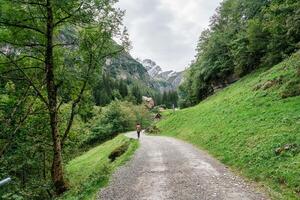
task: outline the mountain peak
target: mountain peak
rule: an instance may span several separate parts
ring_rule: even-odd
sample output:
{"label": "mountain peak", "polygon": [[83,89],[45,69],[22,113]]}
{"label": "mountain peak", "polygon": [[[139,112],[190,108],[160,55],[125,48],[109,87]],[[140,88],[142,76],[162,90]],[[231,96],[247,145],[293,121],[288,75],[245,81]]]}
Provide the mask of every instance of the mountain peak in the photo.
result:
{"label": "mountain peak", "polygon": [[161,91],[170,90],[174,90],[178,87],[182,80],[182,72],[177,72],[172,70],[164,71],[162,69],[156,62],[150,59],[145,59],[143,60],[137,59],[144,67],[147,71],[149,75],[154,81],[159,82],[160,82],[162,86],[159,87]]}

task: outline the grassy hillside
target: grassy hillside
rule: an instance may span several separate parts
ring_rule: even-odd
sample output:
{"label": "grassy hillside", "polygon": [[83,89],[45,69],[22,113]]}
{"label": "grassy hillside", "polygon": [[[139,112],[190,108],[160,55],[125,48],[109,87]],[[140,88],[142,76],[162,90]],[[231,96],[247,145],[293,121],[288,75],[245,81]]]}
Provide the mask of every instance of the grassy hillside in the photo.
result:
{"label": "grassy hillside", "polygon": [[[96,195],[101,187],[105,186],[108,182],[110,176],[115,169],[119,166],[125,163],[131,156],[138,147],[138,143],[135,139],[130,139],[122,135],[120,135],[115,138],[99,146],[94,148],[80,156],[69,162],[66,167],[67,175],[71,190],[69,191],[62,197],[59,199],[68,200],[75,200],[79,199],[84,200],[84,199],[88,200],[95,199]],[[114,149],[125,145],[129,146],[128,147],[127,151],[113,162],[110,161],[108,157]]]}
{"label": "grassy hillside", "polygon": [[290,58],[278,65],[268,70],[261,70],[246,77],[236,83],[212,96],[194,107],[182,110],[175,113],[165,113],[165,119],[158,123],[158,127],[161,131],[163,135],[173,136],[187,141],[209,152],[223,162],[252,180],[256,181],[265,186],[273,199],[300,199],[300,193],[300,84],[300,53],[296,53]]}

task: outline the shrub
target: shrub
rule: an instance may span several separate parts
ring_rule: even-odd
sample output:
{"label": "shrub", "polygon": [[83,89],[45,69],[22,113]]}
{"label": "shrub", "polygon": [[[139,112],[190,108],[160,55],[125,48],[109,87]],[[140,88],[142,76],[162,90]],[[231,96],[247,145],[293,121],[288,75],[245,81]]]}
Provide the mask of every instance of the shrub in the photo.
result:
{"label": "shrub", "polygon": [[284,98],[299,96],[300,94],[300,80],[292,80],[291,82],[290,80],[284,89],[281,94],[281,97]]}
{"label": "shrub", "polygon": [[117,159],[115,158],[117,158],[124,154],[127,150],[129,146],[129,142],[125,142],[127,143],[124,143],[120,146],[116,148],[112,151],[108,157],[112,163],[113,162]]}
{"label": "shrub", "polygon": [[90,146],[94,145],[95,144],[99,144],[104,142],[108,140],[113,138],[114,136],[112,132],[112,127],[109,125],[105,126],[99,126],[92,128],[90,135],[82,142],[81,147]]}
{"label": "shrub", "polygon": [[[142,105],[135,105],[130,102],[113,101],[112,103],[102,109],[99,109],[99,112],[94,114],[95,116],[90,123],[90,130],[86,137],[81,143],[81,147],[89,146],[93,146],[93,145],[102,143],[113,138],[119,134],[127,131],[134,130],[137,122],[142,124],[143,128],[147,128],[151,123],[151,113]],[[94,110],[97,110],[97,106]]]}
{"label": "shrub", "polygon": [[159,134],[160,133],[160,129],[155,125],[151,125],[153,126],[148,127],[146,130],[147,133],[152,134]]}

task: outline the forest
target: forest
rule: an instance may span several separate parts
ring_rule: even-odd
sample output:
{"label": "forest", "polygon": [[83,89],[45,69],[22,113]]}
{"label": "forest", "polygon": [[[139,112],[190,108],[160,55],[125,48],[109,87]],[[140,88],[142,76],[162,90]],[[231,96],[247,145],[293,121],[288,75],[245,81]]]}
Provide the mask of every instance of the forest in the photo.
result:
{"label": "forest", "polygon": [[[179,94],[180,98],[179,103],[182,108],[195,105],[212,94],[221,89],[238,80],[242,77],[260,68],[269,68],[280,62],[299,50],[300,34],[300,1],[290,0],[254,0],[250,1],[246,0],[227,0],[222,2],[216,13],[210,20],[210,27],[201,33],[197,47],[197,55],[186,73],[185,82],[179,87]],[[294,96],[298,93],[295,89],[300,82],[295,81],[290,83],[295,91]]]}
{"label": "forest", "polygon": [[64,166],[70,160],[96,144],[100,144],[114,137],[118,134],[133,129],[137,121],[146,126],[150,123],[151,115],[142,103],[142,95],[146,95],[146,89],[129,80],[118,80],[103,72],[107,59],[111,59],[123,52],[127,51],[130,45],[126,29],[121,22],[125,12],[115,6],[116,0],[2,0],[0,6],[0,152],[0,178],[12,177],[12,184],[0,188],[0,199],[51,199],[63,193],[69,189],[68,181],[65,176]]}

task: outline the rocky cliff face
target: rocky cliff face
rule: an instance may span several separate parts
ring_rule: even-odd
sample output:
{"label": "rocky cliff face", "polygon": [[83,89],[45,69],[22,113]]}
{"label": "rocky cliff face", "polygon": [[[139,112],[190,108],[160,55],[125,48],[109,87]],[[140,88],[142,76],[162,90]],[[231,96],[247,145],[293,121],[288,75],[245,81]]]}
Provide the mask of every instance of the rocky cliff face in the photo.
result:
{"label": "rocky cliff face", "polygon": [[162,68],[153,61],[149,59],[146,59],[142,61],[139,61],[144,67],[147,71],[149,75],[152,79],[154,83],[155,87],[156,87],[161,91],[172,90],[176,90],[182,81],[183,77],[183,72],[176,72],[171,70],[169,71],[163,71]]}
{"label": "rocky cliff face", "polygon": [[134,59],[131,56],[131,55],[126,52],[122,52],[117,56],[106,60],[106,64],[103,70],[107,73],[108,73],[113,77],[117,78],[118,79],[125,79],[123,80],[129,79],[144,80],[148,82],[149,81],[151,77],[148,75],[147,71],[142,64],[138,62]]}
{"label": "rocky cliff face", "polygon": [[103,69],[104,72],[117,79],[129,80],[134,82],[143,87],[149,88],[153,90],[158,90],[162,92],[165,91],[176,90],[182,81],[183,77],[183,72],[176,72],[171,70],[169,71],[163,71],[162,68],[153,61],[149,59],[141,60],[132,58],[130,54],[126,52],[122,52],[121,54],[117,56],[107,60],[105,65]]}
{"label": "rocky cliff face", "polygon": [[139,62],[133,58],[130,54],[126,52],[123,52],[119,54],[119,55],[106,60],[106,63],[103,69],[104,72],[114,78],[120,80],[126,80],[128,84],[132,84],[133,83],[140,86],[140,87],[144,89],[142,90],[149,91],[148,89],[153,90],[158,90],[153,82],[151,77],[148,73],[146,68]]}
{"label": "rocky cliff face", "polygon": [[152,78],[158,76],[161,72],[162,74],[162,70],[160,66],[159,66],[153,61],[149,59],[144,59],[146,60],[141,61],[141,64],[144,66],[148,73]]}

